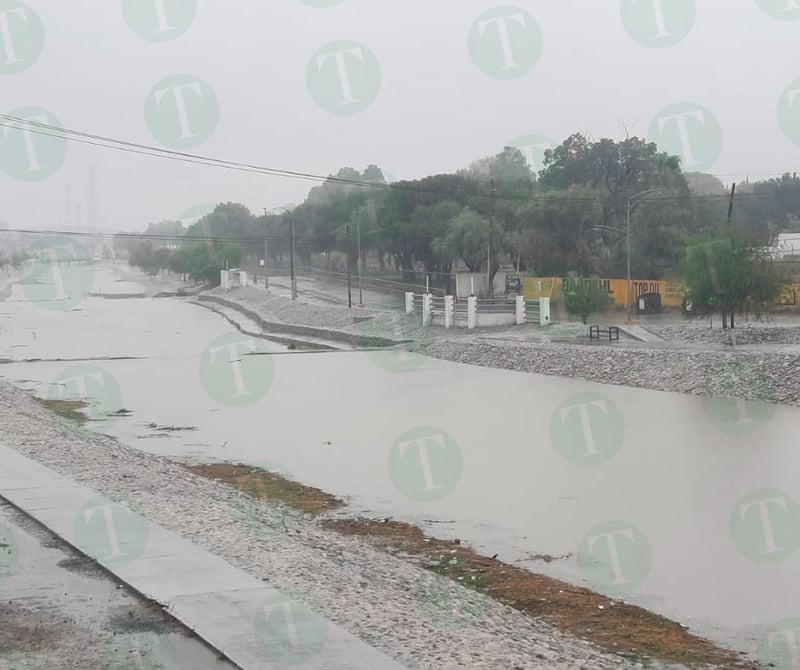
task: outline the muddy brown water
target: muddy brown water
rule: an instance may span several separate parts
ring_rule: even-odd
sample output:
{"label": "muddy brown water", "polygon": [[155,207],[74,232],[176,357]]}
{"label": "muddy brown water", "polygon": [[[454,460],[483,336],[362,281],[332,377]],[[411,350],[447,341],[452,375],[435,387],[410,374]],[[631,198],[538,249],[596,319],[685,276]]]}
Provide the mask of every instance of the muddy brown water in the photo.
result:
{"label": "muddy brown water", "polygon": [[[224,319],[202,308],[171,299],[84,300],[67,312],[31,302],[18,285],[0,306],[0,357],[19,361],[0,366],[3,378],[44,397],[70,385],[63,379],[84,375],[96,406],[90,425],[138,449],[190,462],[244,462],[277,470],[347,500],[349,513],[392,517],[415,523],[436,536],[463,539],[480,552],[598,590],[659,612],[722,644],[757,655],[769,627],[800,616],[800,507],[800,456],[795,435],[800,424],[800,409],[723,401],[708,403],[703,398],[474,367],[404,354],[371,352],[295,353],[271,342],[249,343]],[[112,291],[115,273],[109,267],[95,270],[95,290]],[[737,369],[719,372],[756,379],[758,370]],[[158,432],[148,425],[195,428]],[[124,407],[131,416],[109,416]],[[566,557],[548,563],[536,556]],[[103,382],[92,388],[91,375]]]}

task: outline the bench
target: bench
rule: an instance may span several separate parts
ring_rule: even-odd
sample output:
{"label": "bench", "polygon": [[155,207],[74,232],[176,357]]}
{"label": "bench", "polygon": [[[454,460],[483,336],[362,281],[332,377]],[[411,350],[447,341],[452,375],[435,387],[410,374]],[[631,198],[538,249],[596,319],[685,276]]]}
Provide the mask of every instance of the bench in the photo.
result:
{"label": "bench", "polygon": [[596,339],[600,340],[603,337],[607,336],[610,341],[619,340],[619,328],[615,326],[606,326],[592,325],[589,330],[590,334],[590,339]]}

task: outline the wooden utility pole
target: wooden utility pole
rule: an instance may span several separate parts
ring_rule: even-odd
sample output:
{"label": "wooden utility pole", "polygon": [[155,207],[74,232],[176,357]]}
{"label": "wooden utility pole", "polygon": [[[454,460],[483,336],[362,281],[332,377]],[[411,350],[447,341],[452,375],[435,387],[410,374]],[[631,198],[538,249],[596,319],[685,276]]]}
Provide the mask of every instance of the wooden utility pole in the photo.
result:
{"label": "wooden utility pole", "polygon": [[732,223],[732,219],[734,206],[734,202],[736,187],[736,183],[733,183],[732,186],[728,212],[727,223],[728,227],[730,227]]}
{"label": "wooden utility pole", "polygon": [[[734,203],[736,188],[736,183],[733,183],[732,186],[728,212],[727,223],[728,228],[730,229],[732,222],[733,213],[734,207]],[[735,320],[734,311],[732,310],[730,314],[730,325],[731,329],[735,329]],[[723,327],[725,327],[726,319],[724,314],[723,317]]]}
{"label": "wooden utility pole", "polygon": [[290,260],[290,275],[291,299],[296,301],[297,295],[297,288],[295,272],[295,225],[294,216],[290,216],[291,237]]}
{"label": "wooden utility pole", "polygon": [[269,271],[268,267],[269,261],[269,245],[267,241],[267,224],[268,218],[267,209],[265,206],[264,211],[264,289],[269,291]]}
{"label": "wooden utility pole", "polygon": [[495,207],[496,195],[495,180],[491,179],[491,203],[488,240],[487,267],[487,297],[491,298],[493,296],[492,277],[491,267],[492,265],[492,235],[495,213]]}
{"label": "wooden utility pole", "polygon": [[348,307],[352,308],[351,276],[351,260],[350,262],[351,252],[350,232],[349,223],[346,226],[346,236],[347,240],[346,245],[346,262],[347,284],[348,303]]}

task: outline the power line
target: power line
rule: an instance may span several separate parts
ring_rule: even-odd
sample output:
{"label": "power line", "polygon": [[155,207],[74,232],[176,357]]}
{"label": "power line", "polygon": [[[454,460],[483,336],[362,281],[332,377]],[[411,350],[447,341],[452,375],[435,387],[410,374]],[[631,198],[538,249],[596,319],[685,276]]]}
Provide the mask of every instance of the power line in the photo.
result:
{"label": "power line", "polygon": [[[26,132],[82,144],[160,159],[244,172],[323,183],[334,183],[369,189],[391,190],[396,189],[411,193],[446,196],[453,196],[450,192],[406,186],[338,177],[331,175],[323,175],[232,161],[196,154],[186,153],[75,130],[4,114],[0,114],[0,127],[18,129],[24,124]],[[565,196],[559,192],[515,196],[498,194],[498,199],[535,202],[539,201],[580,202],[597,203],[598,199]],[[685,200],[687,195],[654,197],[651,201],[666,201]],[[466,195],[470,198],[491,199],[489,193],[478,192]],[[723,195],[692,195],[693,199],[727,197]],[[743,194],[742,197],[759,198],[769,198],[769,195]]]}

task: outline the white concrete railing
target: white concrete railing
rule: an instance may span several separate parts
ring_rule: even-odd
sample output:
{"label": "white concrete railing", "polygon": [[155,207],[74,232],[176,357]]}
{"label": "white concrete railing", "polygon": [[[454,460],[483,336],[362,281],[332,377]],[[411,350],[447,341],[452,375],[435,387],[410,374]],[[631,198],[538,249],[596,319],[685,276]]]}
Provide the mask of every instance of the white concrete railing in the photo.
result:
{"label": "white concrete railing", "polygon": [[[469,330],[481,326],[487,327],[496,326],[521,325],[528,323],[527,302],[523,296],[517,296],[513,303],[509,301],[506,310],[499,300],[487,301],[482,309],[478,297],[467,297],[466,325]],[[422,320],[423,325],[443,324],[448,329],[456,325],[457,317],[455,306],[455,297],[434,298],[433,294],[424,294],[420,296],[409,292],[405,294],[405,310],[408,315],[421,308],[419,299],[421,296]],[[536,310],[531,314],[532,322],[543,326],[550,324],[550,298],[543,298],[538,301]],[[464,313],[463,308],[459,313],[463,323]]]}

